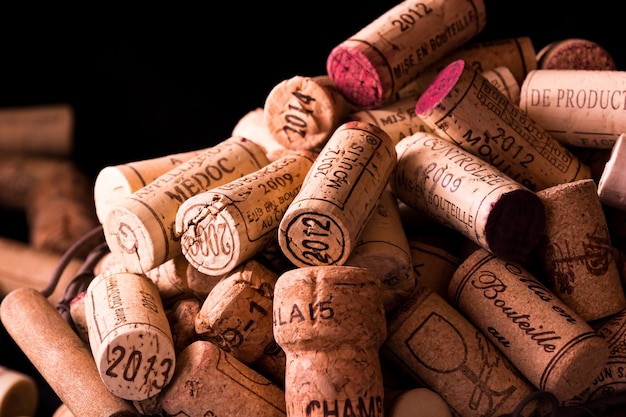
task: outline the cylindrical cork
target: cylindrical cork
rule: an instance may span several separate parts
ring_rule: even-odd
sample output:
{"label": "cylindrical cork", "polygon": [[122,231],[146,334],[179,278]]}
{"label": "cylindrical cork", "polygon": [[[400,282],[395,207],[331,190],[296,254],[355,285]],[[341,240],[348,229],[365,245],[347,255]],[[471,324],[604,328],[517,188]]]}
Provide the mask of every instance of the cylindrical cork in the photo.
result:
{"label": "cylindrical cork", "polygon": [[22,372],[5,366],[0,366],[0,417],[34,417],[36,413],[39,402],[39,390],[33,377]]}
{"label": "cylindrical cork", "polygon": [[607,49],[595,42],[587,39],[575,38],[569,38],[552,42],[544,46],[537,54],[537,69],[555,69],[598,70],[616,70],[616,64],[614,59]]}
{"label": "cylindrical cork", "polygon": [[621,133],[610,152],[609,158],[605,165],[598,182],[598,195],[602,203],[622,211],[626,211],[626,178],[623,174],[626,167],[626,133]]}
{"label": "cylindrical cork", "polygon": [[193,293],[189,288],[187,278],[187,274],[189,263],[183,255],[180,254],[151,270],[145,273],[146,277],[150,278],[157,286],[160,297],[165,305],[170,300],[191,295]]}
{"label": "cylindrical cork", "polygon": [[386,313],[393,311],[411,294],[416,287],[417,283],[413,268],[409,245],[400,217],[397,200],[393,193],[387,188],[383,192],[379,201],[365,225],[345,265],[356,266],[366,268],[381,280],[383,302]]}
{"label": "cylindrical cork", "polygon": [[461,59],[451,63],[438,74],[416,103],[416,114],[429,124],[438,135],[457,144],[464,149],[489,163],[513,179],[534,191],[562,183],[591,177],[590,169],[579,161],[568,149],[549,134],[540,124],[529,118],[527,114],[503,94],[481,74]]}
{"label": "cylindrical cork", "polygon": [[513,72],[507,67],[501,66],[490,70],[482,72],[482,75],[515,104],[519,104],[520,94],[520,85],[515,78]]}
{"label": "cylindrical cork", "polygon": [[388,322],[388,337],[381,350],[381,355],[392,358],[394,362],[403,364],[416,379],[425,383],[446,401],[455,415],[467,417],[496,416],[510,414],[524,398],[535,390],[492,342],[491,342],[458,311],[439,295],[426,287],[421,287]]}
{"label": "cylindrical cork", "polygon": [[626,300],[613,251],[608,227],[602,206],[598,196],[595,181],[588,179],[559,185],[545,189],[537,193],[544,205],[546,213],[545,236],[538,248],[538,258],[545,272],[545,282],[550,290],[586,321],[592,321],[612,315],[626,308]]}
{"label": "cylindrical cork", "polygon": [[450,52],[463,45],[483,30],[486,22],[485,4],[482,0],[427,0],[423,2],[402,1],[338,45],[329,54],[326,65],[327,72],[343,95],[354,104],[365,109],[376,108],[393,98],[396,93],[416,77],[420,72]]}
{"label": "cylindrical cork", "polygon": [[192,343],[178,355],[176,370],[171,382],[160,394],[161,406],[166,415],[175,416],[244,416],[267,417],[286,417],[284,391],[267,379],[211,342],[201,340]]}
{"label": "cylindrical cork", "polygon": [[140,416],[129,402],[115,395],[104,385],[89,348],[63,319],[41,293],[34,289],[23,287],[13,291],[5,297],[0,305],[0,311],[2,322],[9,334],[64,404],[68,407],[75,416],[88,417],[136,417]]}
{"label": "cylindrical cork", "polygon": [[458,252],[451,249],[440,241],[437,236],[433,236],[426,234],[421,235],[411,235],[408,238],[412,263],[418,286],[426,286],[443,298],[447,298],[448,286],[454,272],[462,262]]}
{"label": "cylindrical cork", "polygon": [[104,383],[112,393],[123,399],[141,401],[157,394],[171,381],[176,362],[175,351],[171,331],[156,285],[149,279],[144,276],[127,273],[103,273],[92,280],[86,291],[84,304],[90,345],[97,368]]}
{"label": "cylindrical cork", "polygon": [[216,276],[204,274],[196,269],[192,264],[188,264],[186,275],[187,279],[187,283],[190,291],[198,298],[205,299],[206,297],[219,281],[228,274]]}
{"label": "cylindrical cork", "polygon": [[105,221],[109,209],[134,192],[147,185],[160,176],[201,153],[205,149],[163,156],[146,160],[136,161],[118,165],[105,167],[97,174],[93,187],[93,197],[95,204],[96,214],[101,223]]}
{"label": "cylindrical cork", "polygon": [[166,312],[167,319],[170,325],[175,351],[177,356],[185,348],[196,340],[200,340],[201,336],[196,332],[195,327],[196,316],[200,311],[203,301],[196,297],[190,297],[177,300]]}
{"label": "cylindrical cork", "polygon": [[389,411],[385,415],[389,417],[452,417],[452,413],[450,407],[440,395],[431,389],[423,387],[419,387],[404,391],[395,397],[389,407]]}
{"label": "cylindrical cork", "polygon": [[398,161],[390,183],[395,195],[403,202],[427,213],[439,222],[452,228],[501,258],[524,260],[531,254],[543,235],[545,223],[545,215],[542,203],[536,194],[483,160],[451,142],[429,133],[418,133],[402,141],[397,145]]}
{"label": "cylindrical cork", "polygon": [[0,109],[0,154],[5,151],[36,155],[43,155],[61,157],[70,157],[74,151],[74,110],[69,104],[61,103],[61,104],[4,108]]}
{"label": "cylindrical cork", "polygon": [[382,302],[380,280],[365,268],[345,266],[313,266],[294,269],[281,274],[276,284],[273,304],[274,338],[286,353],[285,392],[287,415],[291,417],[304,417],[332,413],[338,414],[350,410],[354,415],[357,409],[369,410],[370,415],[382,415],[384,394],[381,367],[378,351],[386,337],[386,320]]}
{"label": "cylindrical cork", "polygon": [[176,233],[180,238],[181,250],[188,262],[201,272],[211,275],[222,275],[229,272],[246,260],[254,256],[271,241],[276,240],[276,230],[286,210],[301,189],[303,182],[316,157],[308,151],[291,151],[293,152],[249,174],[191,197],[181,204],[177,212],[175,225]]}
{"label": "cylindrical cork", "polygon": [[280,222],[278,233],[278,242],[285,256],[296,266],[334,265],[342,265],[348,258],[366,221],[371,214],[388,182],[396,162],[397,157],[393,141],[386,133],[375,126],[364,122],[350,121],[337,128],[322,150],[305,178],[301,189],[287,209]]}
{"label": "cylindrical cork", "polygon": [[520,108],[549,134],[564,145],[590,148],[611,149],[619,135],[626,131],[626,121],[624,92],[626,88],[626,71],[609,71],[564,69],[562,70],[532,70],[521,85],[520,98]]}
{"label": "cylindrical cork", "polygon": [[274,139],[287,149],[318,151],[322,148],[332,133],[344,120],[353,107],[338,90],[328,75],[309,77],[297,75],[277,83],[267,95],[264,106],[264,117],[265,123]]}
{"label": "cylindrical cork", "polygon": [[184,201],[195,195],[231,181],[261,168],[269,163],[264,149],[252,141],[238,137],[231,137],[212,147],[163,174],[147,185],[134,192],[108,211],[107,217],[102,224],[107,244],[111,251],[120,255],[129,272],[143,274],[181,253],[180,237],[175,234],[174,226],[177,210]]}
{"label": "cylindrical cork", "polygon": [[449,301],[480,329],[534,386],[540,390],[550,392],[561,401],[579,392],[593,380],[605,364],[609,354],[607,343],[577,314],[520,264],[499,259],[483,249],[477,249],[459,266],[450,283],[449,292]]}
{"label": "cylindrical cork", "polygon": [[235,125],[232,131],[233,136],[243,137],[259,144],[266,149],[267,158],[271,161],[277,159],[273,155],[280,155],[287,149],[275,140],[265,121],[265,110],[261,107],[257,107],[244,114]]}

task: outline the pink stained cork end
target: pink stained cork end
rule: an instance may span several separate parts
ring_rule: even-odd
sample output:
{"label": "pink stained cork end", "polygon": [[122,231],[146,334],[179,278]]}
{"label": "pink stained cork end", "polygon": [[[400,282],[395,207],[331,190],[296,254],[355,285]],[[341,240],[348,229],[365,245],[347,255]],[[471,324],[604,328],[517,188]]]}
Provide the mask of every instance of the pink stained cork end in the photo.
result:
{"label": "pink stained cork end", "polygon": [[416,104],[415,111],[418,116],[426,115],[442,101],[456,85],[465,67],[465,63],[461,58],[449,64],[437,74],[433,80],[426,89],[420,96]]}

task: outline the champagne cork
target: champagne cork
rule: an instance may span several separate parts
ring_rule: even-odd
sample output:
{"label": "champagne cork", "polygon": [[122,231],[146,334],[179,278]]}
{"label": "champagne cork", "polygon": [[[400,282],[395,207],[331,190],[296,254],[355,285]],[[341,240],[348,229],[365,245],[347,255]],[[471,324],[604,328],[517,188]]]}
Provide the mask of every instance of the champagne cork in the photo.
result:
{"label": "champagne cork", "polygon": [[578,393],[592,381],[605,364],[609,353],[607,343],[576,313],[518,263],[501,260],[483,249],[478,249],[465,259],[453,276],[449,288],[449,301],[483,332],[537,389],[551,393],[560,401]]}
{"label": "champagne cork", "polygon": [[38,404],[39,404],[39,392],[34,379],[30,376],[19,371],[4,366],[0,366],[0,417],[14,417],[18,416],[27,417],[35,417]]}
{"label": "champagne cork", "polygon": [[263,247],[276,238],[276,230],[287,208],[301,189],[302,183],[315,158],[310,152],[304,151],[291,153],[249,174],[191,197],[182,203],[176,214],[175,232],[180,238],[181,250],[188,262],[201,272],[211,275],[222,275],[228,273],[244,261],[256,255]]}
{"label": "champagne cork", "polygon": [[506,97],[485,78],[473,68],[459,59],[453,62],[440,72],[416,103],[416,114],[432,127],[436,134],[457,144],[462,148],[486,161],[514,180],[534,191],[562,183],[582,179],[590,178],[590,169],[584,165],[568,150],[533,120],[529,119],[522,109]]}
{"label": "champagne cork", "polygon": [[140,417],[129,402],[113,394],[103,383],[89,348],[63,319],[41,293],[34,289],[25,287],[14,290],[5,297],[0,305],[0,312],[3,324],[9,334],[53,390],[74,415],[82,417]]}
{"label": "champagne cork", "polygon": [[393,311],[411,294],[417,285],[417,281],[414,274],[408,239],[402,226],[396,198],[388,188],[383,191],[379,201],[365,225],[345,265],[356,266],[366,268],[381,280],[383,303],[386,313]]}
{"label": "champagne cork", "polygon": [[380,361],[378,351],[386,336],[386,324],[382,301],[380,280],[363,267],[336,266],[315,266],[299,268],[283,273],[276,282],[273,307],[274,335],[277,342],[284,350],[287,358],[285,374],[285,398],[288,417],[301,417],[331,415],[358,415],[361,410],[367,410],[370,415],[383,415],[383,398],[384,394]]}
{"label": "champagne cork", "polygon": [[334,48],[327,58],[326,68],[328,74],[341,92],[350,102],[365,109],[375,108],[393,99],[394,95],[430,65],[450,52],[463,45],[483,30],[486,22],[485,4],[480,0],[463,1],[459,0],[429,0],[418,3],[403,1],[393,7]]}
{"label": "champagne cork", "polygon": [[626,71],[609,71],[565,69],[562,70],[536,70],[529,73],[521,86],[520,97],[520,108],[549,134],[564,145],[590,148],[611,149],[619,136],[626,130],[625,100]]}
{"label": "champagne cork", "polygon": [[257,107],[244,114],[237,122],[232,131],[232,136],[236,136],[243,137],[257,143],[266,149],[266,155],[271,162],[276,159],[274,155],[280,155],[286,148],[282,144],[278,143],[269,129],[265,121],[265,110],[261,107]]}
{"label": "champagne cork", "polygon": [[501,258],[524,260],[531,254],[542,237],[545,224],[545,215],[542,203],[536,194],[501,172],[485,161],[451,142],[429,133],[418,133],[397,144],[398,162],[390,183],[397,197],[409,205],[424,211],[441,223],[450,227]]}
{"label": "champagne cork", "polygon": [[305,178],[300,191],[287,208],[280,222],[278,232],[278,242],[285,256],[296,266],[341,265],[346,262],[366,221],[374,209],[390,177],[397,158],[393,142],[387,134],[375,126],[367,123],[352,121],[344,124],[337,128],[322,150]]}
{"label": "champagne cork", "polygon": [[426,287],[420,287],[410,301],[407,301],[395,315],[388,320],[388,336],[381,350],[381,355],[388,356],[403,364],[417,379],[423,381],[446,401],[454,415],[466,417],[498,416],[513,412],[519,403],[528,395],[534,391],[534,387],[522,376],[496,346],[491,342],[458,311],[439,295]]}
{"label": "champagne cork", "polygon": [[331,79],[326,75],[310,77],[297,75],[282,81],[272,88],[266,98],[264,106],[264,120],[272,136],[276,141],[287,149],[317,151],[322,148],[332,133],[343,121],[353,107],[338,90]]}
{"label": "champagne cork", "polygon": [[4,153],[4,151],[35,155],[62,157],[70,157],[74,151],[74,109],[68,104],[63,103],[50,105],[14,107],[0,109],[0,153]]}
{"label": "champagne cork", "polygon": [[552,42],[544,46],[537,54],[537,69],[554,69],[558,70],[565,69],[588,70],[616,70],[616,64],[612,56],[607,49],[595,42],[587,39],[575,38],[568,38]]}
{"label": "champagne cork", "polygon": [[162,409],[168,416],[244,416],[267,417],[286,417],[284,391],[267,379],[209,341],[195,341],[178,355],[176,369],[171,382],[159,395]]}
{"label": "champagne cork", "polygon": [[117,165],[104,167],[97,174],[93,187],[93,192],[96,214],[102,224],[105,220],[109,209],[137,190],[149,184],[161,175],[167,172],[203,152],[205,149],[169,155]]}
{"label": "champagne cork", "polygon": [[420,387],[404,391],[394,398],[389,410],[386,415],[390,417],[453,417],[452,413],[449,406],[443,398],[433,390],[426,388]]}
{"label": "champagne cork", "polygon": [[545,236],[538,248],[538,257],[545,273],[545,282],[550,290],[587,322],[610,316],[626,308],[626,300],[613,251],[608,227],[595,183],[592,178],[559,185],[545,189],[537,193],[543,202],[546,212]]}
{"label": "champagne cork", "polygon": [[515,78],[513,72],[507,67],[501,66],[490,70],[482,72],[482,75],[511,101],[516,104],[519,104],[520,94],[520,85]]}
{"label": "champagne cork", "polygon": [[85,312],[89,337],[89,344],[102,381],[113,394],[123,399],[140,401],[158,394],[170,381],[174,372],[176,360],[171,331],[156,285],[149,279],[143,276],[127,273],[104,273],[94,278],[88,286],[85,296]]}
{"label": "champagne cork", "polygon": [[602,203],[621,211],[626,211],[626,179],[623,174],[626,164],[626,135],[623,133],[619,135],[611,151],[609,158],[604,167],[597,185],[599,198]]}
{"label": "champagne cork", "polygon": [[251,141],[238,137],[231,137],[212,147],[163,174],[147,185],[134,192],[109,210],[103,225],[106,241],[111,251],[120,254],[129,272],[143,274],[181,253],[180,237],[175,234],[175,223],[176,213],[181,204],[190,197],[238,178],[255,171],[268,164],[263,148]]}
{"label": "champagne cork", "polygon": [[461,259],[458,254],[441,243],[437,241],[436,237],[425,235],[411,235],[408,239],[412,263],[418,286],[426,286],[443,298],[447,298],[448,286],[454,272],[461,263]]}

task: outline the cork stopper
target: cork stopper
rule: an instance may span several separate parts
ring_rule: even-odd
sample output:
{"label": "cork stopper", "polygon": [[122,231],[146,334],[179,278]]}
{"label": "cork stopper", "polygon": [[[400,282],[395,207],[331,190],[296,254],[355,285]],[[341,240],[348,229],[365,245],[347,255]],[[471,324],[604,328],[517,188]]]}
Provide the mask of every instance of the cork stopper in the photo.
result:
{"label": "cork stopper", "polygon": [[616,70],[616,64],[612,56],[607,49],[595,42],[587,39],[572,38],[555,41],[543,47],[537,54],[537,69],[564,69],[587,70]]}
{"label": "cork stopper", "polygon": [[24,373],[4,366],[0,366],[0,417],[12,417],[16,416],[29,417],[34,417],[39,403],[40,402],[38,389],[34,379],[30,376]]}

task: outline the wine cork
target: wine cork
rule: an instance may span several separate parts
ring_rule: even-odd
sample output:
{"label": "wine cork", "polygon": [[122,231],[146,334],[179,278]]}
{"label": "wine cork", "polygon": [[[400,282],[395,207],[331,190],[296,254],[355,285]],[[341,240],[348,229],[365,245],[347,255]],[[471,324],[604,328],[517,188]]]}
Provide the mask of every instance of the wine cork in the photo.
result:
{"label": "wine cork", "polygon": [[500,66],[493,69],[482,72],[482,75],[511,101],[516,104],[519,104],[520,96],[520,86],[511,70],[508,67]]}
{"label": "wine cork", "polygon": [[272,88],[266,98],[264,105],[264,120],[272,136],[276,141],[287,149],[317,151],[321,149],[332,133],[343,121],[353,107],[338,90],[328,75],[322,75],[311,77],[297,75],[280,82]]}
{"label": "wine cork", "polygon": [[394,398],[389,411],[386,415],[390,417],[452,417],[452,413],[449,406],[443,398],[433,390],[426,388],[420,387],[404,391]]}
{"label": "wine cork", "polygon": [[188,287],[192,294],[199,298],[204,299],[221,279],[229,274],[220,275],[216,276],[205,274],[199,271],[192,265],[188,263],[186,274]]}
{"label": "wine cork", "polygon": [[598,184],[601,178],[606,165],[611,157],[611,153],[615,146],[615,145],[610,149],[589,148],[573,147],[570,148],[574,154],[579,160],[590,168],[592,179]]}
{"label": "wine cork", "polygon": [[161,407],[167,416],[245,416],[268,417],[286,417],[284,391],[267,379],[209,341],[195,341],[178,355],[176,369],[171,382],[160,394]]}
{"label": "wine cork", "polygon": [[393,311],[410,295],[417,285],[417,281],[414,274],[408,239],[402,226],[396,198],[388,188],[383,191],[379,201],[365,225],[345,265],[356,266],[366,268],[381,280],[383,303],[386,313]]}
{"label": "wine cork", "polygon": [[585,321],[520,264],[499,259],[483,249],[478,249],[467,258],[455,272],[449,286],[449,301],[483,332],[537,389],[551,393],[561,401],[579,392],[590,383],[603,367],[608,357],[608,344]]}
{"label": "wine cork", "polygon": [[579,38],[568,38],[552,42],[544,46],[537,54],[537,69],[554,69],[558,70],[563,69],[590,70],[617,70],[615,61],[609,51],[599,44],[591,40]]}
{"label": "wine cork", "polygon": [[201,336],[196,332],[195,327],[196,317],[200,311],[203,301],[196,297],[189,297],[175,301],[171,307],[166,312],[166,316],[170,325],[176,356],[185,348],[196,340],[200,340]]}
{"label": "wine cork", "polygon": [[160,176],[149,184],[137,190],[109,210],[107,217],[102,224],[107,244],[112,252],[120,254],[129,272],[143,274],[181,253],[180,237],[175,234],[174,226],[177,210],[184,201],[197,194],[218,186],[255,171],[269,163],[262,148],[253,142],[239,137],[230,137]]}
{"label": "wine cork", "polygon": [[93,185],[93,197],[95,205],[96,215],[102,224],[105,220],[109,209],[117,204],[132,193],[149,184],[160,176],[201,153],[204,149],[180,153],[105,167],[98,172]]}
{"label": "wine cork", "polygon": [[276,238],[276,230],[287,208],[301,189],[303,180],[316,158],[309,152],[301,151],[283,157],[249,174],[191,197],[182,203],[176,214],[175,232],[180,238],[181,251],[190,264],[201,272],[211,275],[222,275],[228,273],[244,261],[256,255],[263,247]]}
{"label": "wine cork", "polygon": [[74,415],[84,417],[139,417],[140,415],[127,401],[115,395],[104,385],[89,348],[63,319],[41,293],[34,289],[24,287],[12,291],[3,299],[0,308],[2,323],[9,334],[53,390]]}
{"label": "wine cork", "polygon": [[57,408],[54,412],[52,416],[53,417],[75,417],[75,416],[69,409],[66,405],[62,403]]}
{"label": "wine cork", "polygon": [[171,331],[156,285],[149,279],[143,276],[129,273],[105,273],[95,277],[88,286],[85,296],[85,312],[89,337],[89,344],[102,381],[113,394],[123,399],[140,401],[158,394],[170,381],[174,372],[176,360]]}
{"label": "wine cork", "polygon": [[185,297],[194,294],[189,288],[187,280],[187,274],[189,263],[183,255],[179,254],[160,265],[146,272],[145,276],[153,281],[157,287],[160,297],[164,304],[167,304],[169,300],[173,300],[181,297]]}
{"label": "wine cork", "polygon": [[400,142],[396,147],[398,155],[397,166],[390,182],[396,196],[407,204],[424,211],[441,223],[454,229],[487,250],[504,259],[525,259],[532,253],[542,236],[545,223],[545,215],[542,203],[536,194],[481,159],[451,142],[429,133],[418,133]]}
{"label": "wine cork", "polygon": [[288,271],[279,276],[275,288],[273,309],[274,335],[277,342],[284,350],[287,358],[285,374],[285,396],[287,415],[291,417],[337,414],[355,414],[360,410],[367,410],[372,415],[382,415],[384,394],[381,368],[378,351],[386,336],[386,325],[382,301],[380,280],[365,268],[337,265],[304,267]]}
{"label": "wine cork", "polygon": [[626,136],[623,132],[619,136],[610,152],[609,158],[605,165],[597,184],[598,190],[598,196],[603,204],[610,206],[619,210],[626,211],[626,178],[622,175],[626,166]]}
{"label": "wine cork", "polygon": [[522,376],[496,346],[491,342],[458,311],[439,295],[426,287],[420,287],[412,298],[404,304],[396,314],[388,320],[388,336],[381,350],[381,355],[387,356],[404,365],[417,379],[423,381],[446,401],[454,415],[469,417],[505,415],[512,412],[525,397],[534,391],[534,387]]}
{"label": "wine cork", "polygon": [[351,102],[361,108],[370,109],[375,108],[391,100],[398,91],[404,87],[430,65],[450,52],[463,45],[483,30],[486,16],[484,3],[480,0],[463,1],[459,0],[428,0],[417,4],[410,1],[402,1],[332,49],[326,63],[327,72],[341,93]]}
{"label": "wine cork", "polygon": [[62,157],[71,157],[74,151],[74,111],[71,105],[64,103],[56,104],[2,108],[0,110],[0,153],[9,152],[18,152],[22,154]]}
{"label": "wine cork", "polygon": [[35,381],[31,376],[24,373],[5,366],[0,366],[0,417],[13,417],[17,416],[30,417],[34,417],[39,403],[39,392]]}
{"label": "wine cork", "polygon": [[488,162],[507,175],[533,191],[574,180],[590,178],[590,169],[584,165],[567,149],[536,122],[528,118],[522,109],[506,97],[485,78],[473,68],[460,59],[450,64],[436,76],[426,91],[419,98],[416,105],[416,114],[432,127],[436,134],[457,144],[462,148]]}
{"label": "wine cork", "polygon": [[441,243],[437,241],[436,237],[428,235],[411,235],[408,239],[412,263],[418,286],[426,286],[443,298],[447,298],[448,286],[454,272],[461,263],[461,259],[459,255]]}
{"label": "wine cork", "polygon": [[520,108],[554,138],[564,145],[590,148],[611,149],[619,136],[626,130],[625,102],[626,78],[626,71],[609,71],[564,69],[562,70],[536,70],[529,73],[521,86],[520,97]]}
{"label": "wine cork", "polygon": [[89,340],[87,318],[85,312],[85,299],[86,291],[81,291],[69,301],[69,311],[71,322],[76,333],[84,342],[88,344]]}
{"label": "wine cork", "polygon": [[626,300],[613,251],[609,230],[602,206],[599,199],[595,182],[589,179],[550,187],[537,193],[543,202],[546,210],[545,237],[538,249],[538,256],[545,273],[545,281],[549,289],[587,322],[613,315],[626,308]]}
{"label": "wine cork", "polygon": [[244,114],[237,122],[232,131],[232,136],[236,136],[243,137],[257,143],[266,149],[266,155],[270,161],[277,159],[273,155],[281,155],[286,149],[282,144],[278,143],[269,129],[265,121],[265,110],[261,107],[257,107]]}
{"label": "wine cork", "polygon": [[397,158],[393,142],[387,134],[375,126],[367,123],[352,121],[343,124],[337,128],[320,153],[304,180],[300,191],[287,208],[280,222],[278,232],[278,242],[285,256],[296,266],[341,265],[347,260],[367,219],[371,214],[389,180]]}

